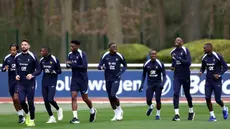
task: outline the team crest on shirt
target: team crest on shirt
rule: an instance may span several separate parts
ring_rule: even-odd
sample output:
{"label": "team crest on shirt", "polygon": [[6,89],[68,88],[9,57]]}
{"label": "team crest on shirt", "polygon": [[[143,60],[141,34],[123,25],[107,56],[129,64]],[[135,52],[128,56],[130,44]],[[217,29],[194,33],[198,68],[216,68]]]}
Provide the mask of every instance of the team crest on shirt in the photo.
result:
{"label": "team crest on shirt", "polygon": [[215,62],[215,59],[213,59],[213,62]]}
{"label": "team crest on shirt", "polygon": [[50,64],[52,64],[52,61],[50,61]]}
{"label": "team crest on shirt", "polygon": [[183,55],[183,53],[180,54]]}
{"label": "team crest on shirt", "polygon": [[156,69],[158,69],[158,66],[156,66]]}
{"label": "team crest on shirt", "polygon": [[118,58],[116,58],[116,61],[118,61]]}
{"label": "team crest on shirt", "polygon": [[30,59],[27,60],[30,61]]}
{"label": "team crest on shirt", "polygon": [[106,60],[109,60],[109,58],[106,58]]}
{"label": "team crest on shirt", "polygon": [[75,58],[78,59],[78,56]]}

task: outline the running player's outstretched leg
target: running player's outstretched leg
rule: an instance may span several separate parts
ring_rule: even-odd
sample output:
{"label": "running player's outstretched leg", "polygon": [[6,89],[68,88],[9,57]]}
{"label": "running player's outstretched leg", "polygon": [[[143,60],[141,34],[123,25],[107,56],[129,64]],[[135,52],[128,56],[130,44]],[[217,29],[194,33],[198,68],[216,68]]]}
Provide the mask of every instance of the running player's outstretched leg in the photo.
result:
{"label": "running player's outstretched leg", "polygon": [[228,107],[226,107],[224,103],[221,99],[222,87],[221,82],[219,82],[219,83],[214,85],[214,89],[215,99],[216,103],[222,107],[222,111],[223,117],[225,120],[228,118]]}
{"label": "running player's outstretched leg", "polygon": [[90,116],[89,120],[90,122],[94,122],[96,119],[96,114],[97,112],[95,108],[94,109],[91,101],[88,97],[88,94],[87,93],[83,94],[82,92],[82,98],[85,103],[86,103],[90,110]]}
{"label": "running player's outstretched leg", "polygon": [[210,115],[209,121],[212,122],[217,121],[217,120],[214,113],[212,104],[211,99],[211,97],[213,89],[212,85],[205,85],[205,98],[208,109],[209,109]]}
{"label": "running player's outstretched leg", "polygon": [[161,107],[161,98],[162,88],[160,87],[156,87],[155,89],[155,93],[156,107],[157,108],[156,117],[156,118],[154,119],[159,120],[161,119],[160,115]]}
{"label": "running player's outstretched leg", "polygon": [[80,123],[79,118],[78,120],[77,108],[78,110],[77,99],[77,91],[71,91],[72,103],[72,105],[73,119],[69,122],[73,124]]}
{"label": "running player's outstretched leg", "polygon": [[192,98],[190,92],[190,79],[186,80],[183,80],[186,82],[183,83],[183,87],[185,95],[186,98],[188,103],[189,109],[188,120],[194,120],[195,114],[193,108]]}
{"label": "running player's outstretched leg", "polygon": [[153,87],[151,87],[149,86],[146,91],[146,102],[149,107],[147,111],[146,110],[146,115],[149,116],[152,114],[152,109],[153,111],[154,105],[152,103],[153,94],[154,92]]}
{"label": "running player's outstretched leg", "polygon": [[175,113],[175,115],[172,120],[175,121],[180,121],[179,106],[179,95],[181,87],[181,83],[179,78],[175,78],[174,76],[173,84],[174,83],[173,87],[174,85],[174,92],[173,101]]}

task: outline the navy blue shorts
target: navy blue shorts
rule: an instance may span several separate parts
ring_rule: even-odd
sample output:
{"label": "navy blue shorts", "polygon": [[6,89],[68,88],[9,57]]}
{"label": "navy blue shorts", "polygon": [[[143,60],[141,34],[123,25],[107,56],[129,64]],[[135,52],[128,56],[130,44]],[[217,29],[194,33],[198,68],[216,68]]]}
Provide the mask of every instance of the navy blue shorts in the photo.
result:
{"label": "navy blue shorts", "polygon": [[18,90],[19,98],[20,102],[25,102],[26,100],[27,97],[28,102],[34,102],[35,88],[35,86],[33,85],[18,85]]}
{"label": "navy blue shorts", "polygon": [[116,94],[119,88],[120,83],[120,79],[118,79],[114,81],[106,81],[106,90],[109,98],[113,98],[117,97]]}
{"label": "navy blue shorts", "polygon": [[146,90],[146,101],[152,101],[153,95],[155,92],[155,99],[157,103],[161,103],[161,96],[162,92],[162,88],[159,84],[159,86],[148,86]]}
{"label": "navy blue shorts", "polygon": [[18,89],[19,91],[17,84],[11,84],[13,85],[9,85],[9,92],[11,96],[12,98],[16,92],[17,93],[18,93]]}
{"label": "navy blue shorts", "polygon": [[70,89],[72,91],[80,92],[82,94],[88,94],[88,81],[87,83],[85,82],[81,82],[73,81],[72,79]]}
{"label": "navy blue shorts", "polygon": [[206,80],[205,89],[205,98],[207,99],[211,99],[211,97],[214,90],[214,93],[216,101],[220,101],[221,100],[222,88],[222,84],[221,80],[215,81],[210,82]]}

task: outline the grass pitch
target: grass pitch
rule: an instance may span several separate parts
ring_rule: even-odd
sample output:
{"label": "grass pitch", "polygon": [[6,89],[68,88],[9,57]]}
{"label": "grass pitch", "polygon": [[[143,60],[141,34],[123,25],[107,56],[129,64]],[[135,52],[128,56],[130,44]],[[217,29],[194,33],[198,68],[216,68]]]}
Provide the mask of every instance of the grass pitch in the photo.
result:
{"label": "grass pitch", "polygon": [[[113,112],[109,104],[94,104],[98,112],[96,121],[93,123],[89,123],[89,111],[85,104],[80,104],[79,107],[78,116],[80,120],[81,124],[70,124],[69,122],[72,118],[71,108],[70,104],[63,104],[59,105],[64,109],[64,117],[63,121],[59,121],[55,124],[45,124],[48,119],[48,115],[46,112],[43,104],[39,104],[35,106],[36,110],[35,127],[28,127],[23,124],[17,124],[17,120],[18,120],[17,116],[14,111],[12,104],[0,104],[0,128],[3,129],[228,129],[230,126],[230,120],[224,120],[222,116],[222,111],[220,107],[214,104],[214,108],[215,114],[217,118],[217,122],[208,122],[209,117],[209,113],[207,108],[205,104],[194,104],[194,109],[196,113],[195,120],[193,121],[187,121],[188,112],[188,108],[186,104],[180,104],[180,110],[181,122],[176,122],[172,121],[172,117],[174,116],[174,112],[172,104],[163,104],[161,112],[161,120],[157,121],[155,119],[155,115],[156,111],[154,110],[151,116],[146,116],[145,113],[148,107],[144,104],[122,104],[124,112],[124,118],[122,121],[112,122],[110,120],[113,116]],[[53,112],[56,118],[56,111]],[[229,103],[227,107],[230,107]]]}

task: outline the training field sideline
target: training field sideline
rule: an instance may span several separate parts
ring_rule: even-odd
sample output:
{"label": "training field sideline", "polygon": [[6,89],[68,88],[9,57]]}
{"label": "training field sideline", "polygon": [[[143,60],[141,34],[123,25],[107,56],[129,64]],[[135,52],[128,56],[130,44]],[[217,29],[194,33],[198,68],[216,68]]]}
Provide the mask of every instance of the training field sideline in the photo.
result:
{"label": "training field sideline", "polygon": [[[194,109],[196,113],[195,120],[193,121],[187,121],[188,109],[187,104],[181,104],[180,109],[181,121],[177,122],[171,121],[174,115],[173,104],[163,104],[161,112],[161,120],[156,122],[155,118],[155,109],[152,115],[148,117],[145,114],[147,107],[144,103],[123,103],[122,105],[124,112],[124,120],[115,122],[110,122],[110,120],[113,116],[113,112],[111,109],[109,104],[94,104],[98,112],[96,121],[93,123],[89,123],[88,118],[89,120],[89,110],[85,104],[79,104],[79,111],[78,115],[81,123],[79,124],[71,124],[68,122],[72,119],[71,104],[61,104],[60,107],[62,107],[64,111],[64,117],[63,121],[59,121],[55,124],[45,124],[48,119],[48,115],[45,110],[44,104],[35,104],[36,110],[35,127],[28,127],[25,125],[16,124],[18,119],[14,111],[12,104],[0,104],[0,128],[3,129],[64,129],[123,129],[217,129],[217,128],[221,129],[225,129],[229,128],[230,124],[230,120],[224,120],[221,112],[221,108],[214,104],[214,108],[217,119],[217,122],[208,122],[209,117],[209,113],[207,108],[205,104],[194,104]],[[230,103],[226,105],[230,107]],[[56,117],[56,112],[54,112],[54,113]]]}

